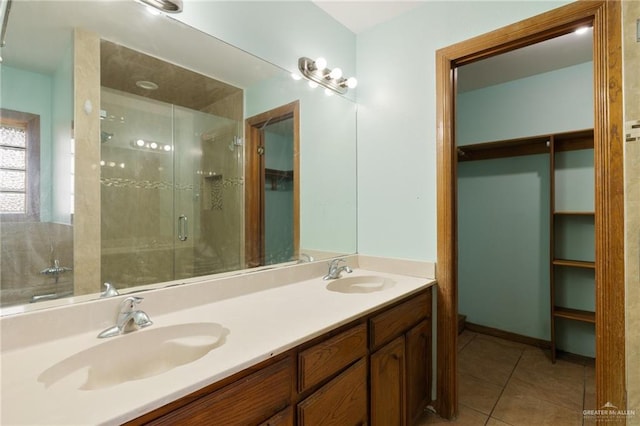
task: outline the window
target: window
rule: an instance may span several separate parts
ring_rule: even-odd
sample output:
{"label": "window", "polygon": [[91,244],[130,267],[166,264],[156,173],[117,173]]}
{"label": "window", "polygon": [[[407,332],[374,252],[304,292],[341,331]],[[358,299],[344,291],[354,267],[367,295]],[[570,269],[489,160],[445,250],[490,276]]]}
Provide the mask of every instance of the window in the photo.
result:
{"label": "window", "polygon": [[0,211],[3,220],[14,220],[18,221],[39,220],[40,157],[39,116],[32,114],[8,110],[0,108]]}

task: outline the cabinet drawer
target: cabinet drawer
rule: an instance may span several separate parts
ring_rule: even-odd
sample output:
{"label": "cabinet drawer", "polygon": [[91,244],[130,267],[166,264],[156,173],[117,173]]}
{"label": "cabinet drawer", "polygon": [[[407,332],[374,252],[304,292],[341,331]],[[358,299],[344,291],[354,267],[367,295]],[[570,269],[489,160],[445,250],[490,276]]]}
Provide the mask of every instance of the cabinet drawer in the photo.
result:
{"label": "cabinet drawer", "polygon": [[358,359],[366,355],[367,349],[367,335],[366,324],[363,323],[311,347],[299,353],[298,357],[299,373],[299,391],[302,392],[316,385],[331,376]]}
{"label": "cabinet drawer", "polygon": [[258,424],[286,407],[291,399],[293,376],[292,371],[293,364],[291,358],[287,358],[264,368],[219,390],[200,398],[149,423],[155,425],[165,424],[170,425],[201,425],[205,424],[214,425]]}
{"label": "cabinet drawer", "polygon": [[431,288],[428,291],[415,296],[411,299],[374,317],[370,321],[370,344],[372,350],[377,348],[393,339],[407,330],[422,319],[430,317],[431,309]]}
{"label": "cabinet drawer", "polygon": [[367,366],[366,359],[362,359],[300,403],[298,405],[298,426],[338,426],[363,425],[367,423]]}

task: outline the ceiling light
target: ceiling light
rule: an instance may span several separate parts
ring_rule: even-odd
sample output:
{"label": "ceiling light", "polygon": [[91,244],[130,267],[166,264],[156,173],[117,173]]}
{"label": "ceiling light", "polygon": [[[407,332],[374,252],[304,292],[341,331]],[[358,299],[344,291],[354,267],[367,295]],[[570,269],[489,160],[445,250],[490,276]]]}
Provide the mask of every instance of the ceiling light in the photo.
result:
{"label": "ceiling light", "polygon": [[151,81],[144,80],[140,80],[135,83],[137,87],[147,90],[156,90],[160,87],[157,84]]}

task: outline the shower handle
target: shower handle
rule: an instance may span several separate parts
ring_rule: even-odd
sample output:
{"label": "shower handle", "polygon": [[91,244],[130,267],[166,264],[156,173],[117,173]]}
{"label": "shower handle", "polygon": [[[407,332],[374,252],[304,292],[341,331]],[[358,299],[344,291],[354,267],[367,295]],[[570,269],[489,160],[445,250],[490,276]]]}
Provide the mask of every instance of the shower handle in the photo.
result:
{"label": "shower handle", "polygon": [[181,241],[186,241],[188,237],[187,215],[180,215],[178,219],[178,239]]}

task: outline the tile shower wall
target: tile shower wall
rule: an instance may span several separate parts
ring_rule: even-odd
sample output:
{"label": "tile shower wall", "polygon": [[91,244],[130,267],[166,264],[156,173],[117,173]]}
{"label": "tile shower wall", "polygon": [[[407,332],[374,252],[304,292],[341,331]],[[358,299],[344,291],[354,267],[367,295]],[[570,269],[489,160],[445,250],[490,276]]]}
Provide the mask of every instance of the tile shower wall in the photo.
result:
{"label": "tile shower wall", "polygon": [[74,91],[75,95],[74,112],[75,166],[75,180],[83,184],[75,186],[74,223],[74,294],[79,295],[100,292],[100,283],[96,278],[100,276],[100,247],[94,243],[100,239],[100,176],[99,172],[100,148],[95,142],[100,130],[99,108],[100,102],[100,40],[97,34],[77,28],[74,33]]}
{"label": "tile shower wall", "polygon": [[54,293],[60,294],[73,291],[73,272],[68,272],[60,275],[57,284],[54,277],[41,274],[41,270],[53,265],[54,260],[58,260],[60,266],[72,267],[74,263],[73,254],[73,227],[69,225],[59,224],[48,222],[25,222],[23,223],[3,223],[0,229],[1,233],[0,238],[2,242],[1,253],[0,281],[2,285],[1,307],[29,302],[33,296]]}

